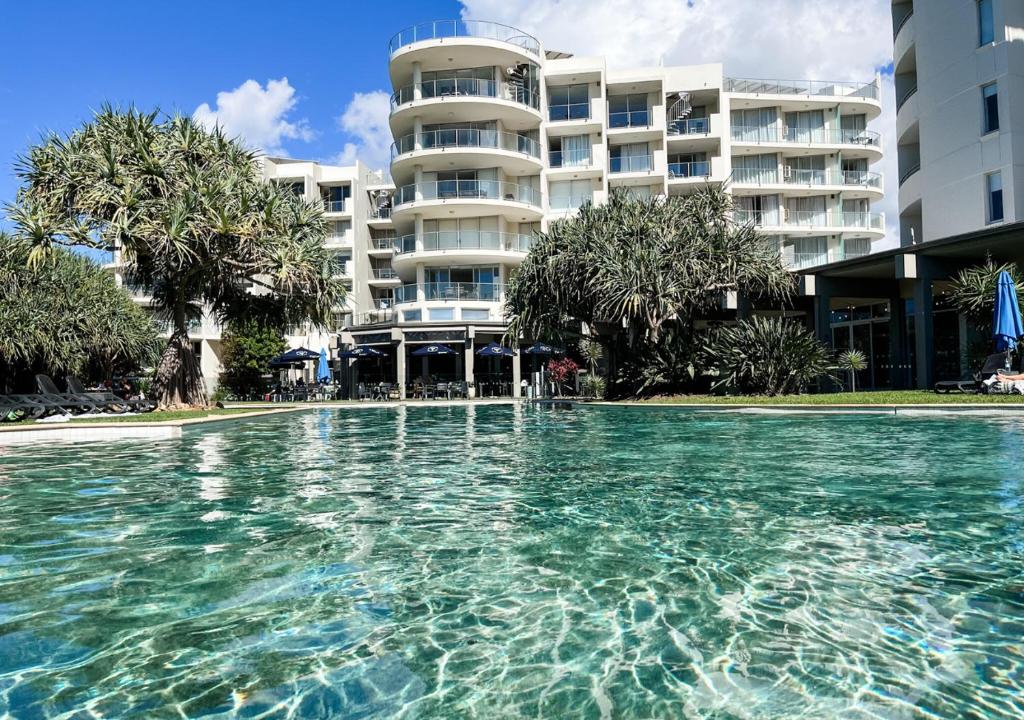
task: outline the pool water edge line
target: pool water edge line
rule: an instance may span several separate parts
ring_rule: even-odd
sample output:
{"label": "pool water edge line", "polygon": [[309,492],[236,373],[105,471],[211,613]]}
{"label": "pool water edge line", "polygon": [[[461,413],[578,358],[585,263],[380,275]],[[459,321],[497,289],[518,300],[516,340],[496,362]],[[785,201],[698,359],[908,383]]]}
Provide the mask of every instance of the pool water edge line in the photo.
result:
{"label": "pool water edge line", "polygon": [[884,404],[876,405],[854,404],[845,405],[839,404],[732,404],[694,403],[669,403],[588,401],[572,403],[581,406],[674,409],[707,412],[742,412],[748,414],[847,414],[874,415],[975,415],[1024,416],[1024,404],[981,405],[977,404]]}

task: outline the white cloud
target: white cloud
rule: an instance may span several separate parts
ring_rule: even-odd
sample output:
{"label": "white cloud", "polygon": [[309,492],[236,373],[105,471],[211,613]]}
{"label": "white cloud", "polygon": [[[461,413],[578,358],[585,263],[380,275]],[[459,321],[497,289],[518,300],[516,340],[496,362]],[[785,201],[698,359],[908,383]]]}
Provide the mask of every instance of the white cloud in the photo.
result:
{"label": "white cloud", "polygon": [[[505,23],[534,34],[546,49],[585,55],[605,55],[611,69],[651,65],[723,63],[726,74],[743,77],[786,79],[867,80],[892,61],[891,0],[688,0],[561,0],[525,0],[513,4],[505,0],[463,0],[463,18]],[[897,178],[895,124],[895,100],[891,78],[883,78],[883,114],[873,127],[882,133],[886,156],[877,169],[885,175],[886,198],[875,206],[886,213],[890,230],[885,246],[898,245]]]}
{"label": "white cloud", "polygon": [[387,168],[390,162],[391,132],[388,120],[390,111],[390,94],[381,90],[364,93],[356,92],[337,122],[341,129],[353,137],[356,141],[346,143],[343,150],[333,161],[339,164],[351,164],[358,158],[373,169]]}
{"label": "white cloud", "polygon": [[205,102],[192,113],[195,120],[208,128],[219,124],[228,135],[241,138],[248,146],[259,149],[270,155],[286,155],[282,141],[289,140],[311,141],[314,135],[305,119],[293,120],[287,118],[297,103],[295,91],[285,76],[279,80],[268,80],[265,90],[257,81],[250,79],[233,90],[218,92],[215,111]]}

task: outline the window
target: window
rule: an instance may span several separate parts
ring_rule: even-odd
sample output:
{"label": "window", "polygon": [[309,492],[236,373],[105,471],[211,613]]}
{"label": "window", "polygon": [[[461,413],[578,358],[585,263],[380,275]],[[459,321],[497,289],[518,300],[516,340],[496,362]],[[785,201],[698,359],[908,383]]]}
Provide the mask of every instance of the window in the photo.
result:
{"label": "window", "polygon": [[985,134],[999,130],[998,93],[996,83],[992,83],[982,87],[983,103],[983,134]]}
{"label": "window", "polygon": [[1004,219],[1002,184],[1000,171],[986,175],[987,195],[987,210],[988,216],[987,220],[990,224]]}
{"label": "window", "polygon": [[642,93],[614,96],[609,97],[609,128],[636,127],[650,126],[647,99],[647,95]]}
{"label": "window", "polygon": [[551,209],[564,211],[577,209],[585,203],[592,201],[592,182],[588,179],[581,180],[549,182],[549,201]]}
{"label": "window", "polygon": [[979,45],[983,46],[994,42],[995,38],[994,28],[993,5],[993,0],[977,0],[979,32]]}
{"label": "window", "polygon": [[551,138],[551,150],[549,161],[551,167],[580,167],[590,165],[591,151],[590,137],[586,135]]}
{"label": "window", "polygon": [[648,172],[652,170],[652,161],[648,143],[631,143],[626,145],[614,146],[610,148],[610,173],[629,172]]}
{"label": "window", "polygon": [[486,309],[472,309],[464,308],[462,311],[462,319],[465,321],[485,321],[489,320],[489,311]]}
{"label": "window", "polygon": [[402,312],[402,318],[404,322],[418,322],[422,319],[422,314],[421,310],[406,310]]}
{"label": "window", "polygon": [[588,119],[590,114],[589,92],[587,84],[579,84],[567,86],[549,88],[549,121],[556,121]]}
{"label": "window", "polygon": [[429,310],[429,316],[432,321],[449,321],[454,320],[454,308],[435,308]]}

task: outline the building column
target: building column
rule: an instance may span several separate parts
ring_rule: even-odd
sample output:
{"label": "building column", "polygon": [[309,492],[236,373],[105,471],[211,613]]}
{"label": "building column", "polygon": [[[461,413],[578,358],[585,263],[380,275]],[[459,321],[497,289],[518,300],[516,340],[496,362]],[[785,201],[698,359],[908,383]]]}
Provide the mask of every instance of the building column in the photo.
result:
{"label": "building column", "polygon": [[396,350],[396,382],[399,388],[400,400],[406,400],[406,347],[403,335],[398,344]]}
{"label": "building column", "polygon": [[516,347],[516,352],[512,358],[512,366],[513,382],[512,393],[513,397],[520,397],[521,391],[521,387],[520,387],[522,375],[521,374],[521,353]]}
{"label": "building column", "polygon": [[422,150],[422,142],[423,124],[422,119],[419,115],[414,118],[414,149],[417,151]]}
{"label": "building column", "polygon": [[420,62],[415,62],[412,64],[413,94],[413,99],[418,100],[422,99],[422,90],[421,86],[422,78],[422,68]]}
{"label": "building column", "polygon": [[933,306],[933,281],[930,275],[926,274],[914,280],[914,323],[915,345],[915,361],[917,373],[917,389],[930,389],[934,384],[934,329]]}
{"label": "building column", "polygon": [[417,302],[422,306],[426,299],[425,276],[425,271],[423,263],[418,263],[416,267],[416,286]]}
{"label": "building column", "polygon": [[475,362],[474,345],[472,337],[467,334],[467,338],[464,342],[465,347],[464,352],[464,379],[467,384],[467,397],[473,397],[473,390],[475,387]]}

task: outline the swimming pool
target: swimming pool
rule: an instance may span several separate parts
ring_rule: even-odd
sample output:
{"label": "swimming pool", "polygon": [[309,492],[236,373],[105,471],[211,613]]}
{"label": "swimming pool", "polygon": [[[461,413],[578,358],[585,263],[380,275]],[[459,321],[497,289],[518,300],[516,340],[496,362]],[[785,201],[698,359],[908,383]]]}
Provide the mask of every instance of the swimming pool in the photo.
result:
{"label": "swimming pool", "polygon": [[567,412],[507,406],[324,410],[187,431],[181,440],[6,450],[0,459],[0,710],[19,718],[75,717],[204,717],[900,718],[1021,717],[1024,681],[1024,419],[768,415],[647,408],[585,408]]}

